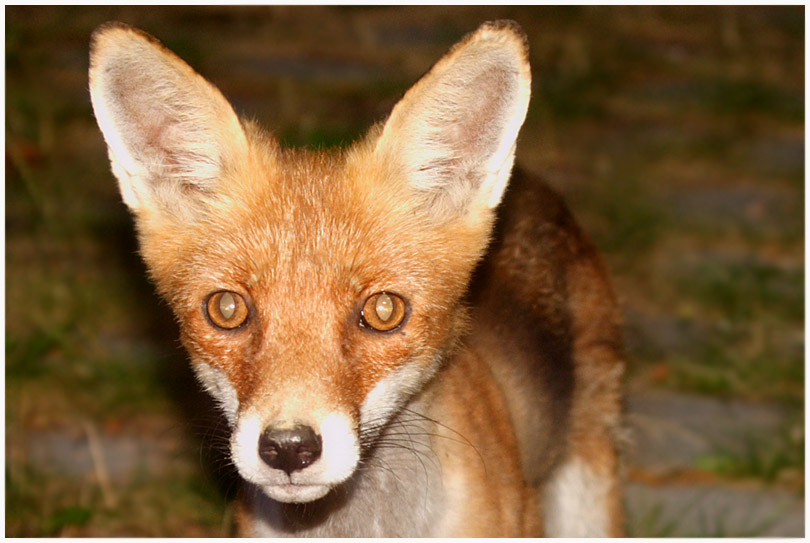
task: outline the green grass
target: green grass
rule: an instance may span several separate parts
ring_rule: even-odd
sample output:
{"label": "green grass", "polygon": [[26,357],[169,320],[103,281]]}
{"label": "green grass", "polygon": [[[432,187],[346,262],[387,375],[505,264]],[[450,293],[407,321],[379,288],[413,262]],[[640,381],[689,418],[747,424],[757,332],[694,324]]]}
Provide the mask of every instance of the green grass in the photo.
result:
{"label": "green grass", "polygon": [[[693,501],[687,503],[674,511],[667,511],[662,503],[654,503],[644,511],[642,515],[637,518],[631,518],[627,528],[627,537],[634,538],[640,537],[649,538],[691,538],[695,537],[714,538],[734,537],[739,538],[764,537],[779,518],[764,518],[754,522],[746,522],[740,523],[739,518],[731,519],[733,512],[729,510],[723,510],[708,512],[697,509],[706,498],[701,496]],[[697,527],[687,527],[684,517],[688,516],[697,514]]]}
{"label": "green grass", "polygon": [[733,323],[758,321],[793,322],[801,322],[804,316],[803,268],[784,269],[766,262],[748,261],[737,262],[701,262],[683,273],[678,282],[680,291],[686,295],[700,301],[703,306],[715,315],[722,316]]}
{"label": "green grass", "polygon": [[720,452],[698,458],[698,467],[725,477],[737,479],[751,479],[774,483],[782,481],[797,484],[803,489],[804,485],[803,476],[805,463],[804,444],[804,434],[800,425],[794,425],[768,439],[763,439],[759,436],[749,436],[745,441],[745,449],[742,453],[732,452]]}
{"label": "green grass", "polygon": [[730,512],[723,512],[710,518],[707,514],[701,514],[700,524],[700,528],[691,534],[685,534],[685,537],[694,537],[725,538],[729,537],[750,538],[762,537],[778,520],[778,518],[765,518],[756,523],[746,522],[741,527],[738,520],[729,520]]}
{"label": "green grass", "polygon": [[596,69],[583,72],[570,74],[558,71],[544,74],[539,86],[538,97],[551,113],[556,121],[563,122],[586,118],[591,119],[603,118],[605,112],[604,95],[611,91],[611,80],[609,72],[603,70]]}
{"label": "green grass", "polygon": [[280,135],[281,144],[286,147],[306,147],[317,150],[336,148],[347,148],[362,135],[362,132],[342,127],[324,128],[320,128],[302,129],[291,128]]}
{"label": "green grass", "polygon": [[776,402],[795,409],[802,409],[804,401],[804,371],[801,339],[795,336],[784,336],[782,327],[778,325],[767,326],[760,324],[726,324],[710,326],[703,332],[707,338],[685,339],[685,345],[676,350],[665,352],[648,347],[636,353],[643,360],[667,360],[668,374],[661,384],[674,389],[724,398],[736,397]]}
{"label": "green grass", "polygon": [[698,319],[706,329],[696,342],[689,342],[680,352],[656,353],[670,357],[671,374],[666,382],[678,389],[725,397],[740,396],[782,402],[798,407],[803,404],[804,383],[803,344],[800,329],[795,325],[803,321],[804,304],[803,289],[803,270],[785,269],[765,263],[730,262],[686,264],[673,273],[671,288],[677,304],[692,319]]}
{"label": "green grass", "polygon": [[738,78],[726,77],[707,79],[700,88],[700,105],[707,114],[717,114],[732,117],[742,115],[764,115],[776,120],[794,123],[801,123],[804,119],[804,94],[799,91],[791,91],[783,87],[769,84],[757,79],[749,77]]}
{"label": "green grass", "polygon": [[677,532],[679,524],[678,515],[666,516],[662,504],[656,504],[651,507],[639,518],[631,518],[627,524],[626,529],[626,536],[630,538],[644,537],[653,538],[663,538],[674,537]]}
{"label": "green grass", "polygon": [[178,537],[200,535],[233,536],[232,513],[224,494],[201,469],[185,470],[167,475],[137,479],[127,483],[114,483],[115,500],[113,504],[106,503],[103,493],[95,482],[80,478],[61,477],[30,468],[12,469],[6,468],[6,537],[86,537],[92,534],[110,537]]}
{"label": "green grass", "polygon": [[582,211],[598,218],[598,222],[589,225],[589,233],[599,248],[610,256],[621,271],[638,266],[638,256],[652,249],[660,239],[669,225],[667,216],[661,213],[641,177],[641,172],[630,168],[621,167],[603,178],[595,179],[593,184],[576,197],[583,199],[574,204],[576,211]]}

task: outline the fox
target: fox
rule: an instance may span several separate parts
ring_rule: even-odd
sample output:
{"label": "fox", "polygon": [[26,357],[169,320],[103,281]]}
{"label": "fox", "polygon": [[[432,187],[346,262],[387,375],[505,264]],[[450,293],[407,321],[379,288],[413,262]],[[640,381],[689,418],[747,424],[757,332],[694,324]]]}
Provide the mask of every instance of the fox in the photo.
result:
{"label": "fox", "polygon": [[221,92],[150,34],[120,22],[105,23],[92,33],[88,84],[92,106],[123,201],[134,217],[140,252],[156,289],[173,311],[194,372],[228,421],[230,459],[244,484],[234,509],[239,536],[394,537],[605,537],[622,535],[624,522],[618,444],[622,421],[622,382],[625,363],[618,306],[604,262],[559,195],[539,177],[514,167],[517,138],[530,104],[531,74],[527,36],[514,20],[488,21],[456,43],[395,105],[388,116],[347,148],[312,149],[284,146],[254,120],[239,117]]}

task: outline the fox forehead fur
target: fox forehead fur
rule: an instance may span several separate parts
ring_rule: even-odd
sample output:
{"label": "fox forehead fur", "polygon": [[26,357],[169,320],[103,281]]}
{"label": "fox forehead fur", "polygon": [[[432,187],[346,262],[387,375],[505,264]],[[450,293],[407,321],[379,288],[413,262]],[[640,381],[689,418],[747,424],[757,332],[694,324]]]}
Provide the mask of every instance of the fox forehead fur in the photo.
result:
{"label": "fox forehead fur", "polygon": [[[245,175],[238,167],[228,177],[246,184],[239,192],[218,201],[199,223],[178,225],[176,233],[163,227],[160,234],[142,236],[143,251],[161,291],[170,294],[182,325],[186,347],[198,358],[227,371],[242,402],[249,398],[258,384],[274,389],[286,380],[303,381],[305,373],[329,375],[338,380],[336,397],[345,399],[345,407],[358,406],[383,375],[402,364],[423,359],[426,364],[452,347],[463,329],[465,310],[460,302],[473,267],[484,248],[488,232],[477,224],[428,224],[404,201],[375,189],[371,179],[386,175],[356,162],[369,152],[367,145],[344,154],[321,155],[302,162],[299,152],[280,152],[268,139],[251,137],[256,157],[246,161],[252,174]],[[198,303],[207,293],[219,289],[241,292],[252,301],[255,316],[249,324],[251,336],[242,333],[223,338],[203,322]],[[410,302],[409,326],[383,340],[358,327],[359,303],[378,291],[394,292]],[[253,160],[262,161],[262,168],[249,163]],[[241,362],[247,359],[256,361],[249,366]]]}

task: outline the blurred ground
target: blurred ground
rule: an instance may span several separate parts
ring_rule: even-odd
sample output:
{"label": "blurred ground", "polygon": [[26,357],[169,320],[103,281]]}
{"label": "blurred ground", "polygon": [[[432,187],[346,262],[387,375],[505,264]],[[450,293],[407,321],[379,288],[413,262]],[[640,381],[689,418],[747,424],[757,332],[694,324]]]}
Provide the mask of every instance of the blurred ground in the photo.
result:
{"label": "blurred ground", "polygon": [[155,296],[138,259],[131,222],[120,201],[86,92],[87,48],[91,30],[108,19],[121,20],[150,31],[222,89],[240,113],[257,118],[290,145],[345,145],[386,114],[402,93],[462,35],[490,18],[515,18],[529,34],[534,75],[533,102],[518,147],[518,162],[542,174],[565,195],[580,221],[606,255],[625,313],[630,364],[628,418],[634,441],[628,448],[628,533],[639,536],[801,536],[804,529],[804,7],[477,7],[353,8],[331,7],[15,7],[6,7],[6,536],[219,536],[231,533],[233,477],[222,451],[221,422],[193,383],[168,310]]}

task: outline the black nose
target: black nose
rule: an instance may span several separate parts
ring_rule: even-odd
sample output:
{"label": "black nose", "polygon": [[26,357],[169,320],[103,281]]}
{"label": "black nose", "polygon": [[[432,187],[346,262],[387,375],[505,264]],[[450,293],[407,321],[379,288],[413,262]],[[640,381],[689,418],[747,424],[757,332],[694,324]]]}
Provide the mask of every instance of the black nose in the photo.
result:
{"label": "black nose", "polygon": [[308,426],[297,426],[291,429],[280,430],[269,428],[260,436],[258,449],[259,455],[266,464],[273,468],[282,470],[289,474],[297,470],[301,470],[314,462],[320,457],[322,449],[322,439]]}

